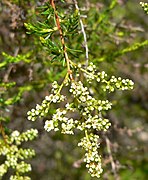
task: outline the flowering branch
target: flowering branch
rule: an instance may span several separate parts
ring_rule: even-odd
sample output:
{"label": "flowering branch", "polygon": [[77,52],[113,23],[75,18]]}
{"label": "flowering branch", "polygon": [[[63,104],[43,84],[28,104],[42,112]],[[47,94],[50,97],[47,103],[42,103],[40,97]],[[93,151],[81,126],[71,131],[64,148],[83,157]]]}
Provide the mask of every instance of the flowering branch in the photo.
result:
{"label": "flowering branch", "polygon": [[[67,65],[67,73],[61,85],[59,85],[57,81],[53,81],[51,92],[41,103],[42,104],[37,104],[35,108],[27,112],[28,120],[35,121],[39,118],[47,118],[45,121],[44,128],[47,132],[54,131],[61,131],[61,133],[66,134],[74,135],[76,129],[83,132],[83,137],[79,140],[78,146],[82,147],[85,151],[84,161],[88,170],[92,177],[97,177],[98,179],[103,171],[101,164],[101,157],[98,152],[99,144],[99,136],[94,132],[101,131],[107,131],[111,124],[104,116],[108,110],[112,109],[112,103],[105,99],[105,100],[98,99],[94,91],[92,94],[90,86],[85,86],[94,82],[98,83],[99,91],[103,93],[107,91],[112,92],[116,90],[116,89],[123,90],[133,89],[134,84],[131,80],[127,79],[123,79],[120,77],[116,78],[115,76],[108,77],[105,71],[99,72],[96,65],[91,62],[88,65],[88,50],[86,34],[84,28],[82,20],[80,18],[80,22],[85,44],[86,67],[79,60],[78,64],[74,62],[69,59],[68,54],[70,48],[66,47],[65,42],[65,33],[68,39],[70,34],[75,35],[75,31],[78,25],[78,16],[80,16],[80,13],[78,5],[77,0],[73,0],[76,8],[76,14],[71,15],[67,17],[62,18],[56,10],[54,0],[50,0],[50,4],[52,8],[49,9],[49,14],[51,18],[51,22],[56,21],[56,25],[52,25],[49,33],[49,27],[44,24],[45,29],[41,29],[42,27],[35,28],[31,25],[27,25],[29,30],[33,30],[35,32],[40,36],[42,32],[46,32],[41,37],[43,45],[49,49],[53,57],[58,60],[60,55],[62,54],[61,60],[63,60],[63,54]],[[61,50],[53,40],[51,36],[52,36],[53,29],[58,30],[62,46],[62,53]],[[56,109],[54,113],[50,112],[51,104],[64,104],[57,109]],[[67,92],[62,91],[63,87],[66,87]],[[72,72],[75,72],[74,80],[73,81]],[[73,113],[77,114],[77,117],[73,117]],[[108,152],[110,152],[110,146],[108,146]],[[82,82],[80,77],[84,77]],[[112,162],[112,167],[114,170],[114,165]],[[49,114],[53,115],[49,118]]]}

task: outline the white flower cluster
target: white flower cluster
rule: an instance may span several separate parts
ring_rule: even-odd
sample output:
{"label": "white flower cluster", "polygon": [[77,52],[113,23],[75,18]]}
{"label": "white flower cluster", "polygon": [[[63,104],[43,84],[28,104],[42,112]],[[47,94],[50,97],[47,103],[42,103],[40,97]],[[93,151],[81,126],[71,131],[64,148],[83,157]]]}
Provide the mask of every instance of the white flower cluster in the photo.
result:
{"label": "white flower cluster", "polygon": [[146,14],[147,13],[148,15],[148,3],[144,2],[140,2],[141,7],[142,7]]}
{"label": "white flower cluster", "polygon": [[52,103],[57,103],[61,102],[65,100],[65,96],[60,94],[60,92],[58,92],[60,87],[59,86],[57,82],[55,80],[52,85],[52,90],[53,94],[51,94],[48,96],[46,96],[44,100],[43,100],[41,105],[37,104],[35,109],[31,109],[33,110],[27,112],[28,118],[28,120],[35,121],[39,115],[40,118],[41,117],[45,117],[49,112],[51,102]]}
{"label": "white flower cluster", "polygon": [[[8,168],[13,168],[16,172],[21,173],[23,173],[31,171],[31,167],[30,164],[27,164],[23,161],[20,162],[20,160],[23,160],[34,156],[35,154],[34,150],[28,149],[21,149],[23,148],[17,149],[19,148],[15,145],[7,145],[9,144],[5,145],[3,143],[3,148],[1,148],[1,152],[0,155],[4,155],[6,158],[5,162],[4,163],[0,165],[0,177],[1,177],[7,172]],[[5,150],[7,151],[4,151]]]}
{"label": "white flower cluster", "polygon": [[[84,87],[82,82],[81,81],[77,82],[73,81],[71,84],[69,91],[77,101],[79,103],[67,103],[63,109],[59,108],[56,111],[53,115],[51,120],[46,120],[45,125],[44,127],[46,131],[50,131],[52,130],[56,131],[61,130],[62,133],[67,134],[74,134],[74,129],[78,129],[82,131],[90,130],[94,129],[99,131],[101,130],[105,131],[109,128],[111,124],[108,119],[104,119],[98,116],[99,113],[100,115],[101,111],[106,111],[110,109],[111,109],[112,104],[107,100],[106,101],[98,100],[91,96],[87,87]],[[101,160],[97,150],[99,146],[98,143],[98,137],[97,135],[90,134],[89,139],[85,137],[83,138],[79,144],[79,146],[81,146],[86,150],[85,157],[84,161],[86,162],[86,167],[88,168],[89,172],[92,176],[100,177],[100,175],[102,172],[101,164]],[[66,116],[68,112],[73,112],[79,114],[79,120],[75,120],[71,118],[66,117]]]}
{"label": "white flower cluster", "polygon": [[[94,94],[90,92],[90,88],[84,86],[82,82],[77,80],[80,78],[76,75],[74,80],[70,80],[68,75],[60,86],[55,80],[52,84],[52,90],[50,95],[45,97],[41,104],[42,105],[37,104],[35,109],[33,109],[27,113],[28,115],[28,120],[35,121],[39,117],[47,117],[49,113],[49,108],[51,103],[59,103],[63,101],[67,101],[67,104],[63,107],[57,109],[55,113],[53,113],[52,118],[45,121],[44,129],[48,132],[52,130],[56,131],[60,131],[65,134],[74,134],[74,130],[77,129],[81,131],[87,131],[91,134],[88,134],[83,138],[79,144],[79,146],[82,146],[86,151],[84,160],[88,169],[90,174],[94,177],[94,176],[99,177],[102,172],[101,163],[101,158],[97,151],[99,146],[98,141],[99,136],[92,134],[90,133],[94,130],[99,131],[106,131],[111,125],[108,119],[103,118],[103,114],[107,111],[112,108],[112,103],[107,100],[99,100],[95,99]],[[82,68],[81,64],[75,65],[77,73],[81,70],[86,78],[86,81],[90,83],[95,79],[99,84],[100,90],[112,92],[116,89],[125,90],[132,89],[134,84],[131,80],[127,79],[122,79],[121,77],[117,78],[113,75],[110,79],[104,71],[100,72],[97,72],[96,67],[93,63],[90,63],[88,67],[85,69]],[[60,93],[64,85],[65,86],[69,87],[69,91],[72,95],[69,99]],[[15,137],[19,138],[19,134],[15,131]],[[76,114],[75,118],[71,115]]]}
{"label": "white flower cluster", "polygon": [[[119,89],[119,90],[130,90],[130,89],[133,89],[134,83],[132,80],[129,80],[129,79],[122,79],[121,77],[116,78],[115,76],[111,76],[111,78],[110,79],[108,79],[107,74],[103,73],[104,71],[102,73],[98,73],[99,76],[100,76],[100,78],[98,76],[97,79],[100,79],[101,82],[103,83],[103,86],[102,86],[103,91],[109,91],[109,92],[112,92],[115,91],[116,89]],[[104,74],[104,77],[102,76],[102,73]]]}
{"label": "white flower cluster", "polygon": [[2,177],[8,170],[8,169],[7,165],[3,164],[1,165],[0,166],[0,177]]}
{"label": "white flower cluster", "polygon": [[90,173],[92,177],[96,177],[99,178],[101,173],[103,172],[103,170],[101,166],[101,157],[98,153],[98,149],[99,145],[98,141],[99,137],[98,135],[90,134],[86,136],[87,137],[82,138],[80,143],[78,143],[78,146],[80,146],[85,149],[86,153],[85,154],[84,162],[86,162],[86,167],[88,168],[88,172]]}
{"label": "white flower cluster", "polygon": [[97,82],[103,82],[103,81],[107,76],[107,75],[104,71],[100,72],[97,73],[97,70],[95,65],[91,62],[86,69],[87,70],[84,69],[80,66],[78,66],[79,69],[84,72],[84,76],[86,77],[87,82],[91,83],[92,81],[96,79]]}
{"label": "white flower cluster", "polygon": [[105,81],[106,83],[103,88],[104,91],[110,90],[108,91],[112,92],[116,89],[122,90],[126,90],[133,89],[134,83],[132,80],[126,79],[122,79],[121,77],[115,78],[117,77],[113,76],[109,79],[111,80]]}
{"label": "white flower cluster", "polygon": [[100,130],[107,131],[107,130],[111,125],[111,124],[108,119],[103,119],[98,117],[100,116],[97,115],[93,116],[89,114],[87,119],[83,122],[81,124],[79,121],[77,128],[78,129],[82,131],[83,130],[90,129],[94,129],[100,131]]}
{"label": "white flower cluster", "polygon": [[37,137],[38,133],[38,130],[36,129],[29,129],[31,130],[27,130],[27,131],[20,134],[20,132],[16,130],[12,132],[11,137],[10,135],[9,143],[14,143],[14,142],[18,145],[20,145],[22,142],[32,140],[36,137]]}
{"label": "white flower cluster", "polygon": [[38,132],[36,129],[31,129],[27,131],[22,133],[21,133],[18,131],[13,131],[10,136],[6,138],[6,142],[2,140],[0,140],[0,156],[4,156],[5,158],[5,159],[4,163],[0,165],[0,177],[2,177],[8,170],[10,168],[14,169],[18,175],[21,174],[31,171],[31,165],[24,162],[23,160],[33,157],[35,155],[35,151],[32,149],[27,149],[19,148],[18,145],[25,141],[32,140],[37,136]]}
{"label": "white flower cluster", "polygon": [[28,147],[28,149],[24,149],[20,148],[18,152],[19,156],[18,155],[19,159],[23,160],[29,158],[33,158],[31,157],[35,156],[35,151],[33,149],[29,149]]}
{"label": "white flower cluster", "polygon": [[31,178],[27,176],[23,176],[15,175],[13,177],[13,174],[10,178],[10,180],[31,180]]}
{"label": "white flower cluster", "polygon": [[124,90],[128,90],[133,89],[134,84],[132,80],[126,79],[122,79],[121,77],[115,78],[117,77],[113,76],[109,79],[107,75],[104,71],[100,72],[97,72],[96,67],[92,62],[91,62],[85,71],[81,66],[78,66],[79,69],[83,71],[87,81],[90,83],[95,79],[97,82],[101,82],[104,84],[100,87],[102,87],[103,91],[107,91],[112,92],[116,89]]}
{"label": "white flower cluster", "polygon": [[[17,165],[19,160],[21,159],[22,160],[33,157],[35,155],[35,151],[31,149],[21,149],[23,148],[17,149],[19,148],[15,145],[12,145],[8,146],[8,144],[6,148],[6,146],[1,149],[1,153],[0,155],[2,155],[6,156],[5,166],[6,165],[8,167],[16,168]],[[6,150],[5,152],[2,150]]]}
{"label": "white flower cluster", "polygon": [[71,86],[70,91],[73,95],[75,99],[76,98],[77,99],[79,103],[78,108],[80,112],[83,116],[87,116],[91,114],[95,110],[98,112],[100,111],[107,110],[111,109],[112,103],[111,103],[107,100],[105,101],[97,100],[91,96],[89,92],[87,87],[84,87],[81,81],[77,82],[72,82]]}
{"label": "white flower cluster", "polygon": [[87,73],[84,73],[85,76],[88,82],[91,83],[93,79],[94,81],[95,78],[96,66],[91,62],[87,67],[86,69]]}
{"label": "white flower cluster", "polygon": [[69,118],[65,116],[67,112],[66,108],[65,110],[63,110],[59,108],[58,110],[57,108],[55,115],[54,113],[51,120],[46,120],[45,125],[44,127],[47,132],[48,130],[48,132],[52,130],[57,131],[59,130],[59,125],[61,125],[61,132],[65,134],[74,134],[73,130],[75,127],[75,123],[73,119],[74,118]]}
{"label": "white flower cluster", "polygon": [[32,169],[30,164],[28,164],[23,161],[21,161],[21,162],[17,164],[16,169],[16,171],[20,173],[20,174],[23,173],[31,171],[31,169]]}

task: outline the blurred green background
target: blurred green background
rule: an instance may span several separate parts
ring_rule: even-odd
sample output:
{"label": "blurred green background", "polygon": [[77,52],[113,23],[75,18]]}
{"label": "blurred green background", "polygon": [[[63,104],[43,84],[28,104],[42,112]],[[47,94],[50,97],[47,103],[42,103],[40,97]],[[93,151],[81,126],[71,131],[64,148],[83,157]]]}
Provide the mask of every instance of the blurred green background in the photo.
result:
{"label": "blurred green background", "polygon": [[[104,171],[100,179],[109,180],[119,179],[124,180],[146,180],[148,177],[148,90],[148,52],[147,47],[141,47],[139,46],[130,52],[122,53],[118,53],[136,43],[141,43],[148,39],[148,17],[141,8],[138,0],[119,0],[114,8],[109,8],[111,1],[107,0],[82,0],[78,2],[86,32],[88,44],[90,61],[94,62],[98,67],[100,71],[104,70],[110,75],[120,76],[124,78],[128,78],[133,80],[135,84],[134,90],[126,92],[117,92],[109,94],[107,98],[111,100],[114,105],[112,110],[108,113],[108,117],[113,125],[106,134],[101,134],[101,147],[99,152],[102,156],[102,160]],[[27,121],[26,113],[44,98],[49,91],[51,82],[62,77],[61,67],[56,63],[52,66],[49,60],[48,54],[44,49],[39,41],[39,38],[34,35],[27,35],[24,25],[25,22],[35,22],[42,19],[39,15],[39,7],[48,1],[28,0],[0,0],[0,63],[4,60],[3,52],[13,56],[20,54],[30,53],[29,58],[32,60],[28,63],[21,61],[18,63],[10,63],[6,66],[1,68],[0,75],[1,82],[16,82],[16,86],[12,88],[4,95],[4,99],[14,98],[18,93],[20,87],[24,87],[31,83],[31,89],[28,91],[24,90],[15,102],[10,105],[1,108],[1,115],[8,117],[8,122],[4,125],[9,129],[23,131],[33,127],[39,129],[39,135],[38,139],[30,143],[23,144],[27,147],[30,146],[36,150],[36,156],[31,162],[33,169],[30,175],[33,180],[85,180],[96,179],[90,177],[84,164],[81,163],[83,156],[82,150],[76,146],[82,134],[77,134],[77,136],[70,136],[52,132],[48,133],[43,130],[44,121],[38,121],[34,123]],[[75,60],[78,61],[85,58],[85,52],[83,46],[83,36],[79,35],[71,39],[67,42],[69,47],[83,50],[84,53],[80,54]],[[56,2],[58,7],[66,11],[70,8],[74,8],[72,0],[67,0],[64,5],[58,1]],[[111,152],[115,167],[115,173],[113,171],[106,143],[106,137],[109,139]],[[9,171],[3,179],[5,180],[9,179]],[[95,89],[99,91],[95,85]]]}

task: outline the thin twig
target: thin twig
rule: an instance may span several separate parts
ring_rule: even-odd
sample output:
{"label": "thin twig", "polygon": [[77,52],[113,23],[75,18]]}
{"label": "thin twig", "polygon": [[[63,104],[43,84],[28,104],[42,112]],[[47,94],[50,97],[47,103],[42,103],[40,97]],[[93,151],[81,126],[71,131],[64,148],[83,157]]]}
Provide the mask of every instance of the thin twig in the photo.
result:
{"label": "thin twig", "polygon": [[115,178],[117,180],[119,179],[116,172],[116,167],[115,163],[113,159],[112,153],[111,152],[110,141],[106,136],[105,138],[106,143],[108,154],[109,154],[109,158],[111,163],[112,170]]}
{"label": "thin twig", "polygon": [[[11,72],[15,67],[12,63],[8,68],[8,71],[7,69],[5,76],[4,74],[3,80],[4,82],[8,82],[9,81],[9,77]],[[19,47],[17,47],[15,48],[14,57],[16,57],[17,56],[19,51]]]}
{"label": "thin twig", "polygon": [[[82,22],[81,16],[80,19],[80,23],[82,32],[84,39],[85,52],[86,56],[85,54],[86,58],[86,66],[88,66],[88,61],[89,57],[88,52],[89,51],[88,48],[87,40],[86,33],[84,27],[83,20]],[[80,11],[77,0],[73,0],[73,1],[75,5],[75,7],[78,11],[78,15],[80,16],[80,12]]]}
{"label": "thin twig", "polygon": [[64,56],[66,60],[67,64],[67,66],[68,74],[70,75],[71,81],[73,79],[72,74],[72,72],[70,68],[70,62],[67,52],[67,48],[66,47],[64,38],[60,23],[60,20],[57,13],[56,8],[54,1],[55,0],[50,0],[50,3],[52,7],[54,10],[55,17],[58,30],[59,30],[60,37],[63,48]]}

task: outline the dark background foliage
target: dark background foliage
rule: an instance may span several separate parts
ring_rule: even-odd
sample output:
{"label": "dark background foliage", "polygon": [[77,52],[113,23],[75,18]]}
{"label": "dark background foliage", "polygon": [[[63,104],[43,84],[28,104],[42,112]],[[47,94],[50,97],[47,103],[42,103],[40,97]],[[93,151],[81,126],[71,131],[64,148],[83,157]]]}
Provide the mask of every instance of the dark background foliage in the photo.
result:
{"label": "dark background foliage", "polygon": [[[118,92],[109,94],[108,98],[113,101],[114,105],[113,109],[109,112],[108,117],[113,125],[106,134],[101,134],[101,145],[100,154],[102,155],[104,172],[101,179],[144,180],[148,177],[148,158],[146,154],[148,150],[148,123],[148,94],[147,90],[148,78],[148,66],[147,62],[148,54],[146,47],[137,48],[137,50],[125,53],[121,53],[123,49],[130,47],[135,43],[141,43],[147,39],[147,30],[148,18],[140,6],[138,0],[118,0],[117,4],[113,9],[109,9],[110,1],[83,0],[79,2],[79,7],[84,8],[80,11],[84,22],[87,36],[90,60],[94,62],[99,67],[100,71],[104,70],[109,74],[131,79],[135,82],[135,86],[134,90],[126,92]],[[8,55],[17,56],[18,54],[27,55],[28,64],[21,59],[18,63],[8,63],[1,67],[0,76],[0,81],[5,83],[16,82],[16,85],[12,88],[8,88],[6,93],[4,88],[0,88],[1,102],[1,116],[8,120],[5,123],[6,131],[17,130],[23,131],[33,127],[39,129],[39,136],[37,140],[23,145],[33,147],[36,151],[36,156],[31,162],[33,169],[30,175],[33,180],[39,179],[44,180],[73,180],[77,179],[82,180],[89,180],[91,178],[81,161],[84,153],[76,146],[81,135],[73,136],[64,135],[52,132],[48,133],[44,131],[43,126],[44,120],[33,123],[27,121],[26,114],[29,110],[42,100],[45,96],[49,94],[50,84],[52,81],[60,79],[64,73],[63,68],[59,62],[51,63],[49,54],[44,49],[37,36],[26,34],[26,29],[23,23],[34,22],[43,18],[39,16],[39,7],[47,1],[30,0],[32,1],[6,0],[1,0],[0,5],[0,63],[9,58],[1,54],[5,51]],[[67,43],[72,49],[81,49],[84,53],[78,54],[75,61],[78,62],[85,58],[85,53],[83,45],[83,37],[80,33],[79,35],[69,39]],[[58,6],[64,8],[65,12],[74,7],[72,1],[67,0],[65,5],[57,1]],[[116,169],[112,168],[112,158]],[[99,91],[99,89],[94,85],[94,90]],[[109,148],[107,145],[106,137],[109,141]],[[9,173],[3,178],[8,179]],[[110,147],[111,153],[108,152]]]}

